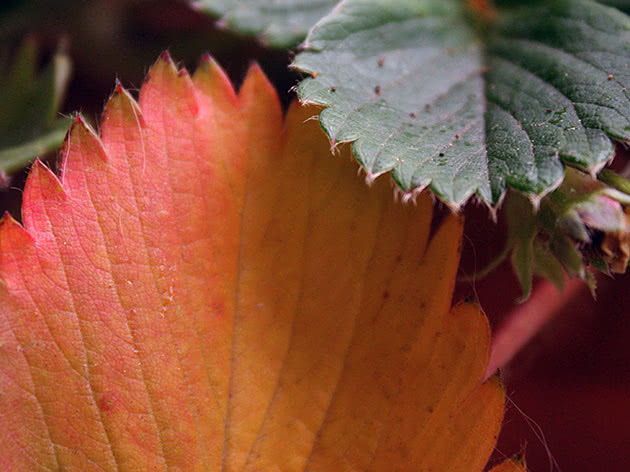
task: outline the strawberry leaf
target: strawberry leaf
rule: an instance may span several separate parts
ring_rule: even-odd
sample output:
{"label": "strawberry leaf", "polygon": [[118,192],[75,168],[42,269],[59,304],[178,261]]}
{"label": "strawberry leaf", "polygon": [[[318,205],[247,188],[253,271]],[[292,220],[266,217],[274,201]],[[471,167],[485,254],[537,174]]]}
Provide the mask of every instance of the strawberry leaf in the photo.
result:
{"label": "strawberry leaf", "polygon": [[487,319],[478,307],[466,303],[450,308],[462,237],[462,220],[449,214],[431,237],[432,201],[426,193],[419,196],[416,208],[393,201],[387,181],[367,188],[358,177],[347,147],[335,158],[313,118],[318,110],[293,104],[283,122],[279,99],[258,67],[252,67],[238,96],[216,64],[207,58],[192,78],[164,55],[151,69],[137,102],[118,84],[102,116],[100,137],[78,116],[65,142],[59,178],[38,161],[32,168],[24,193],[23,228],[7,214],[0,227],[0,458],[5,470],[302,470],[420,470],[481,471],[493,449],[503,414],[504,393],[496,377],[483,382],[489,355],[490,334]]}
{"label": "strawberry leaf", "polygon": [[230,28],[244,34],[255,35],[265,44],[280,48],[293,47],[303,40],[310,28],[330,11],[338,0],[293,0],[271,1],[249,0],[198,0],[193,4],[198,8],[212,15],[221,17],[221,22]]}
{"label": "strawberry leaf", "polygon": [[333,143],[352,141],[355,154],[371,179],[389,170],[400,187],[408,193],[427,186],[444,201],[456,209],[474,193],[489,204],[498,204],[509,185],[538,198],[561,184],[564,164],[595,173],[613,156],[613,140],[630,141],[630,62],[630,18],[617,10],[589,0],[566,0],[554,2],[509,2],[495,10],[472,10],[462,1],[346,0],[310,31],[304,52],[296,57],[295,67],[314,76],[301,81],[298,92],[302,101],[326,106],[319,119]]}

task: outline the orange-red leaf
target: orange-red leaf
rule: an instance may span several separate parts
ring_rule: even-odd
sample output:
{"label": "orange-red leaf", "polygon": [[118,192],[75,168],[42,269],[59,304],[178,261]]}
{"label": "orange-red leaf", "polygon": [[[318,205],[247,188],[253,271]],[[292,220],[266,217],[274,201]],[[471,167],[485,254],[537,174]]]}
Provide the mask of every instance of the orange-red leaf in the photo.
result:
{"label": "orange-red leaf", "polygon": [[103,114],[100,137],[78,116],[66,140],[59,179],[40,163],[34,164],[24,192],[23,227],[7,215],[0,227],[0,390],[0,465],[2,470],[142,470],[307,471],[482,470],[495,442],[503,412],[503,393],[496,379],[481,383],[488,358],[489,330],[485,316],[473,305],[450,306],[461,241],[462,221],[450,215],[430,239],[432,204],[428,195],[420,195],[416,206],[397,204],[387,181],[367,188],[357,174],[347,148],[334,158],[315,120],[316,110],[293,104],[284,122],[277,97],[261,71],[252,67],[238,96],[218,66],[207,57],[192,78],[164,56],[151,68],[138,103],[118,85]]}
{"label": "orange-red leaf", "polygon": [[524,456],[520,455],[513,458],[508,459],[492,468],[489,472],[527,472],[526,462]]}

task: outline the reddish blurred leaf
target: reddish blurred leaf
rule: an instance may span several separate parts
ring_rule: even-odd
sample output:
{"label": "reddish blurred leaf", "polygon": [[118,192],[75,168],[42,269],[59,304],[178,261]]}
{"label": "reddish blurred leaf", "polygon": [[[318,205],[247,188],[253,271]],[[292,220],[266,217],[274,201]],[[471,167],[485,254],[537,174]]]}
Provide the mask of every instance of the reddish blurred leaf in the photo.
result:
{"label": "reddish blurred leaf", "polygon": [[40,163],[34,165],[24,193],[23,228],[8,215],[0,228],[0,274],[3,280],[0,326],[0,463],[2,470],[268,470],[301,471],[481,470],[494,446],[503,413],[503,392],[495,377],[482,384],[490,346],[486,317],[473,305],[459,305],[449,312],[461,240],[461,221],[449,215],[430,240],[431,199],[421,194],[415,207],[393,202],[391,187],[383,180],[369,190],[358,176],[347,149],[333,159],[326,139],[312,118],[318,110],[292,105],[284,124],[277,96],[259,69],[253,67],[237,97],[222,71],[207,58],[192,79],[164,56],[153,66],[136,102],[118,85],[103,115],[100,138],[78,116],[66,141],[59,179]]}

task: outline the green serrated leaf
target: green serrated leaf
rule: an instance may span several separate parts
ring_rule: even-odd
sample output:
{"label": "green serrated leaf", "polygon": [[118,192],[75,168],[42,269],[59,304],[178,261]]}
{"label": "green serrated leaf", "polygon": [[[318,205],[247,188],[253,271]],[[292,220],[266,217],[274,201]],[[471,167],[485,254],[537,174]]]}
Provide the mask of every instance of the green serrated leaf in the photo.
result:
{"label": "green serrated leaf", "polygon": [[325,106],[320,116],[321,124],[333,142],[352,141],[355,154],[370,178],[389,171],[402,189],[409,192],[427,186],[449,205],[457,207],[475,193],[490,205],[498,203],[509,186],[540,197],[560,185],[566,164],[595,173],[613,156],[614,148],[611,138],[630,142],[630,18],[616,10],[589,0],[560,0],[552,2],[511,2],[496,12],[498,20],[484,23],[473,15],[461,0],[346,0],[312,29],[307,39],[305,52],[297,56],[294,66],[313,76],[302,81],[297,89],[301,100]]}
{"label": "green serrated leaf", "polygon": [[220,16],[225,24],[230,28],[245,34],[258,36],[262,42],[273,47],[283,48],[296,46],[299,42],[303,40],[310,28],[333,8],[338,0],[198,0],[193,4],[198,8],[215,16]]}

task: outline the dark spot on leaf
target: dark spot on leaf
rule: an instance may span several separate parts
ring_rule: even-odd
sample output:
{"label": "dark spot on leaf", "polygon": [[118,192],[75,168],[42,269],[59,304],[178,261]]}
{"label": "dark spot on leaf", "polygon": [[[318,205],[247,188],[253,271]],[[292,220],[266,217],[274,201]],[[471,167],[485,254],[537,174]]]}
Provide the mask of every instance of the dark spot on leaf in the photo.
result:
{"label": "dark spot on leaf", "polygon": [[383,299],[387,299],[391,296],[390,295],[389,291],[385,290],[383,293]]}
{"label": "dark spot on leaf", "polygon": [[334,92],[332,93],[336,92],[336,88],[334,87],[330,87],[330,92]]}
{"label": "dark spot on leaf", "polygon": [[416,114],[412,112],[410,113],[409,114],[410,117],[415,119],[416,118]]}
{"label": "dark spot on leaf", "polygon": [[440,152],[439,155],[440,157],[444,157],[444,153],[442,152]]}
{"label": "dark spot on leaf", "polygon": [[400,255],[399,254],[396,258],[396,262],[398,262],[398,263],[402,261],[402,256]]}
{"label": "dark spot on leaf", "polygon": [[225,307],[224,303],[214,303],[212,307],[215,316],[223,316],[225,313]]}
{"label": "dark spot on leaf", "polygon": [[105,392],[100,398],[97,403],[99,409],[103,412],[108,412],[113,410],[116,404],[116,400],[115,395],[111,392]]}
{"label": "dark spot on leaf", "polygon": [[433,407],[432,406],[428,406],[427,408],[427,412],[429,413],[433,413],[434,411]]}
{"label": "dark spot on leaf", "polygon": [[381,89],[382,88],[378,85],[376,85],[374,89],[374,93],[377,95],[380,95]]}
{"label": "dark spot on leaf", "polygon": [[456,134],[455,137],[456,141],[457,140],[460,138],[459,134]]}

